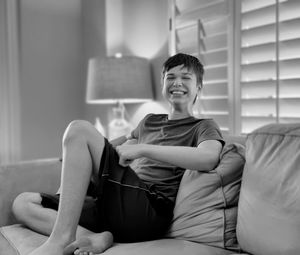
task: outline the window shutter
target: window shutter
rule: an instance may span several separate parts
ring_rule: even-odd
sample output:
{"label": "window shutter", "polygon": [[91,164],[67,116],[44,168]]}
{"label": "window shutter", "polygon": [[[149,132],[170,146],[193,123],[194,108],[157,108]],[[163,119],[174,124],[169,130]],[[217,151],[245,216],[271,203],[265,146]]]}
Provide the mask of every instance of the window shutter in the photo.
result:
{"label": "window shutter", "polygon": [[241,89],[241,133],[248,133],[265,124],[280,122],[295,122],[300,120],[300,27],[300,1],[296,0],[281,1],[275,0],[243,0],[241,6],[241,79],[240,83]]}
{"label": "window shutter", "polygon": [[211,117],[219,124],[223,131],[236,134],[243,133],[248,133],[263,125],[271,123],[300,122],[300,4],[300,0],[243,0],[239,1],[221,0],[170,0],[170,54],[185,52],[197,56],[203,63],[205,68],[204,85],[201,98],[198,103],[200,116]]}
{"label": "window shutter", "polygon": [[229,36],[229,29],[230,15],[228,1],[224,0],[170,0],[170,55],[180,52],[187,53],[198,57],[203,64],[205,70],[203,86],[201,97],[196,103],[196,109],[200,117],[213,118],[219,125],[223,132],[230,132],[230,118],[228,96],[228,85],[230,81],[228,72],[228,68],[230,60],[229,45],[228,41],[232,38],[232,35]]}

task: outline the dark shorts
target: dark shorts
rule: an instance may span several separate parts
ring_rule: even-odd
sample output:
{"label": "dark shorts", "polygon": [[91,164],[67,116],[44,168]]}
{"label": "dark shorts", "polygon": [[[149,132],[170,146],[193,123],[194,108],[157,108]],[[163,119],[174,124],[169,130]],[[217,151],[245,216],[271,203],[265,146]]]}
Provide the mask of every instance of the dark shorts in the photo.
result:
{"label": "dark shorts", "polygon": [[[119,157],[117,153],[110,143],[105,138],[105,145],[101,160],[99,172],[99,181],[97,186],[90,185],[88,192],[92,197],[87,197],[83,207],[79,224],[80,225],[94,232],[101,232],[107,230],[113,233],[116,242],[136,242],[157,239],[162,237],[168,228],[173,216],[173,212],[174,202],[166,198],[150,186],[146,185],[136,174],[130,167],[124,167],[119,165]],[[45,194],[41,194],[42,198],[42,206],[57,210],[59,197]]]}

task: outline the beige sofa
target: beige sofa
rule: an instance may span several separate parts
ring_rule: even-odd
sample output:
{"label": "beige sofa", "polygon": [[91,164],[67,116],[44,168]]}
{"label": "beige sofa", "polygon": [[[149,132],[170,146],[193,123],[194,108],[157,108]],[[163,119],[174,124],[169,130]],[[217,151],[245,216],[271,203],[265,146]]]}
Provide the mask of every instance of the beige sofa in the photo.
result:
{"label": "beige sofa", "polygon": [[[227,144],[222,153],[219,166],[209,173],[190,171],[186,171],[179,190],[174,211],[174,218],[169,232],[164,239],[138,243],[126,244],[115,244],[103,254],[110,255],[123,255],[158,254],[162,255],[197,254],[210,255],[242,253],[260,255],[275,255],[279,254],[292,255],[300,254],[300,152],[300,124],[278,125],[266,126],[248,135],[246,142],[246,153],[244,148],[245,139],[240,137],[227,137]],[[25,255],[45,241],[46,237],[36,233],[16,223],[11,213],[11,204],[16,195],[24,191],[55,193],[59,185],[61,162],[57,159],[48,159],[29,161],[0,167],[0,224],[1,228],[0,241],[0,255]]]}

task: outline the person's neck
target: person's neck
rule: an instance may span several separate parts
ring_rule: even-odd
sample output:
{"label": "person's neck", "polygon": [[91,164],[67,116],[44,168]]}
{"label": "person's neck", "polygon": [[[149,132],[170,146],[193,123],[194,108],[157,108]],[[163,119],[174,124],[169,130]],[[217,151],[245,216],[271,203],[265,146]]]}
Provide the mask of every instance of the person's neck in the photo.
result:
{"label": "person's neck", "polygon": [[192,116],[192,114],[188,111],[183,111],[185,112],[174,110],[175,109],[171,110],[169,114],[168,115],[168,119],[171,120],[182,119],[187,118]]}

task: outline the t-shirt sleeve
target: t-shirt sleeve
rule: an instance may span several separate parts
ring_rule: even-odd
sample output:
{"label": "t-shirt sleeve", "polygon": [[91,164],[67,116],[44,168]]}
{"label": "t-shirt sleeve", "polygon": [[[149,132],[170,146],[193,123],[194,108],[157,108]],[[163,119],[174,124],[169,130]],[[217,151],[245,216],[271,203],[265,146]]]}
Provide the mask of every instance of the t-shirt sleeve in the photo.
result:
{"label": "t-shirt sleeve", "polygon": [[131,136],[134,139],[139,139],[141,130],[141,128],[145,122],[146,120],[151,114],[147,114],[139,123],[135,129],[133,131],[132,129]]}
{"label": "t-shirt sleeve", "polygon": [[140,126],[142,121],[140,121],[136,128],[133,130],[132,129],[131,136],[133,139],[138,139],[139,135]]}
{"label": "t-shirt sleeve", "polygon": [[202,142],[208,140],[216,140],[221,142],[222,146],[224,146],[225,142],[223,139],[221,130],[215,121],[211,119],[206,119],[198,126],[197,133],[197,146]]}

